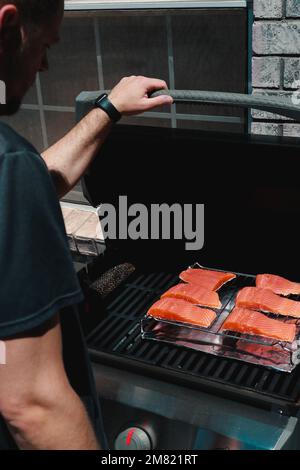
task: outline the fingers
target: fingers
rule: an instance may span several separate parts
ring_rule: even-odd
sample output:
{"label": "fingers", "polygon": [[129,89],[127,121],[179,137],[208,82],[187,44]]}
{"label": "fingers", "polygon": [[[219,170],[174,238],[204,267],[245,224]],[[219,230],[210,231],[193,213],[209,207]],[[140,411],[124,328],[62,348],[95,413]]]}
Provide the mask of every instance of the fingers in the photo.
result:
{"label": "fingers", "polygon": [[159,90],[160,89],[168,89],[167,83],[165,81],[158,79],[152,78],[148,78],[146,83],[147,91],[153,90],[155,89]]}
{"label": "fingers", "polygon": [[165,105],[169,105],[173,103],[173,99],[168,95],[161,95],[157,97],[149,98],[149,94],[154,91],[159,90],[168,90],[167,84],[164,80],[148,77],[131,75],[133,76],[124,77],[110,93],[109,98],[122,115],[132,115],[147,111],[157,106]]}
{"label": "fingers", "polygon": [[153,108],[157,106],[167,105],[171,105],[173,102],[174,101],[172,97],[168,95],[159,95],[161,96],[146,99],[145,104],[145,108],[149,109]]}
{"label": "fingers", "polygon": [[125,77],[121,80],[130,81],[135,81],[139,82],[142,86],[144,86],[147,92],[151,90],[168,89],[167,83],[163,80],[149,77],[132,75],[128,77]]}

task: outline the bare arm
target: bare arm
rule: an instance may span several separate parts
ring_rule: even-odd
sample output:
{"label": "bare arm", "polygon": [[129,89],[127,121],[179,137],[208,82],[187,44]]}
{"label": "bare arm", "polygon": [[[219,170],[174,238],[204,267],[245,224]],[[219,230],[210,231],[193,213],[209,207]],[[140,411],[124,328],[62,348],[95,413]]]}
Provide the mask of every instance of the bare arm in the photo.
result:
{"label": "bare arm", "polygon": [[[42,155],[54,179],[59,197],[63,196],[72,189],[87,169],[99,151],[109,133],[111,126],[111,122],[106,113],[99,109],[94,109],[85,117],[64,137],[44,152]],[[164,104],[171,104],[173,100],[167,95],[154,98],[148,98],[148,92],[158,89],[168,88],[166,84],[163,80],[132,76],[122,79],[119,83],[112,91],[109,97],[111,101],[121,114],[126,115],[132,115],[141,113]]]}
{"label": "bare arm", "polygon": [[96,450],[100,448],[85,409],[81,401],[69,384],[65,371],[62,358],[62,349],[60,323],[58,315],[47,327],[31,336],[16,338],[5,341],[6,349],[7,364],[0,366],[0,412],[4,418],[12,435],[20,449],[29,450]]}

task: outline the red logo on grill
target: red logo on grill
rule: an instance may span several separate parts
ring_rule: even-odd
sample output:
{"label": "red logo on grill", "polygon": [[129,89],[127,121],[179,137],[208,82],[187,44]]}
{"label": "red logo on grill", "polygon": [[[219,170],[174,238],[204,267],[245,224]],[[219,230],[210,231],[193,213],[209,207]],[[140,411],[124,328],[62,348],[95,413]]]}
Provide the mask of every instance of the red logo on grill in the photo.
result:
{"label": "red logo on grill", "polygon": [[127,436],[126,439],[126,445],[129,446],[130,446],[133,435],[135,431],[134,429],[129,431]]}

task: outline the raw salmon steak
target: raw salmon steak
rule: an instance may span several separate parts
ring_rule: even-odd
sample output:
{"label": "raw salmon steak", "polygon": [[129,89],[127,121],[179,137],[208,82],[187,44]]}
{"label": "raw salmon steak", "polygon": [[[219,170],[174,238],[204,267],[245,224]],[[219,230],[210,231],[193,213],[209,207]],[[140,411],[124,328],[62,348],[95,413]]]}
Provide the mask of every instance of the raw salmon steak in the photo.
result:
{"label": "raw salmon steak", "polygon": [[180,279],[188,283],[192,284],[196,284],[208,290],[217,290],[224,284],[232,279],[236,278],[236,275],[232,273],[222,272],[210,270],[202,269],[196,269],[190,268],[180,273]]}
{"label": "raw salmon steak", "polygon": [[236,306],[244,308],[260,310],[265,312],[269,312],[286,316],[292,316],[290,317],[300,318],[300,302],[284,298],[274,293],[269,289],[265,289],[254,287],[245,287],[239,291],[236,300]]}
{"label": "raw salmon steak", "polygon": [[147,315],[160,319],[173,321],[192,324],[202,327],[209,327],[216,318],[216,313],[211,310],[202,308],[195,306],[188,302],[184,300],[178,299],[164,298],[157,301],[148,311]]}
{"label": "raw salmon steak", "polygon": [[296,331],[296,324],[288,324],[278,320],[271,319],[261,313],[243,308],[234,308],[222,326],[220,330],[228,330],[253,335],[257,335],[265,337],[277,339],[281,341],[291,342],[295,339]]}
{"label": "raw salmon steak", "polygon": [[260,288],[271,289],[275,294],[288,295],[293,294],[300,295],[300,283],[293,282],[286,279],[280,276],[271,274],[260,274],[256,276],[256,286]]}
{"label": "raw salmon steak", "polygon": [[160,297],[163,298],[175,298],[184,300],[197,305],[219,309],[222,305],[220,301],[219,297],[217,293],[213,291],[209,291],[196,284],[186,284],[182,283],[175,286],[171,288]]}

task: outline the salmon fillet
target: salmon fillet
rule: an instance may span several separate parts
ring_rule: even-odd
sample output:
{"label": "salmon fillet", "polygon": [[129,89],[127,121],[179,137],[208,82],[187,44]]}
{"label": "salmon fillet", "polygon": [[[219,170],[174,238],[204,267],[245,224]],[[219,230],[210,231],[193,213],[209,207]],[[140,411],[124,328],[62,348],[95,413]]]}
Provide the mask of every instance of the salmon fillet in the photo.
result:
{"label": "salmon fillet", "polygon": [[221,331],[227,330],[254,335],[277,339],[281,341],[293,342],[296,334],[296,324],[288,324],[278,320],[270,319],[261,313],[243,308],[234,308],[222,326]]}
{"label": "salmon fillet", "polygon": [[288,295],[293,294],[300,295],[300,283],[293,282],[288,280],[283,277],[277,275],[267,274],[260,274],[256,276],[256,286],[260,288],[271,289],[275,294]]}
{"label": "salmon fillet", "polygon": [[209,327],[216,318],[216,313],[212,310],[200,308],[195,306],[190,303],[180,299],[163,298],[154,303],[154,304],[148,311],[147,315],[160,319],[186,323],[203,327]]}
{"label": "salmon fillet", "polygon": [[194,304],[218,309],[222,307],[219,297],[217,293],[213,291],[209,291],[196,284],[183,284],[183,283],[174,286],[164,293],[160,298],[174,298],[181,299]]}
{"label": "salmon fillet", "polygon": [[211,270],[201,269],[196,269],[190,268],[180,273],[179,278],[186,282],[191,284],[195,284],[199,285],[204,288],[212,291],[217,290],[224,284],[232,279],[236,278],[236,275],[232,273],[220,272]]}
{"label": "salmon fillet", "polygon": [[245,287],[239,291],[236,300],[236,306],[239,307],[251,309],[255,309],[291,317],[300,318],[300,302],[284,298],[274,293],[269,289],[265,289],[254,287]]}

